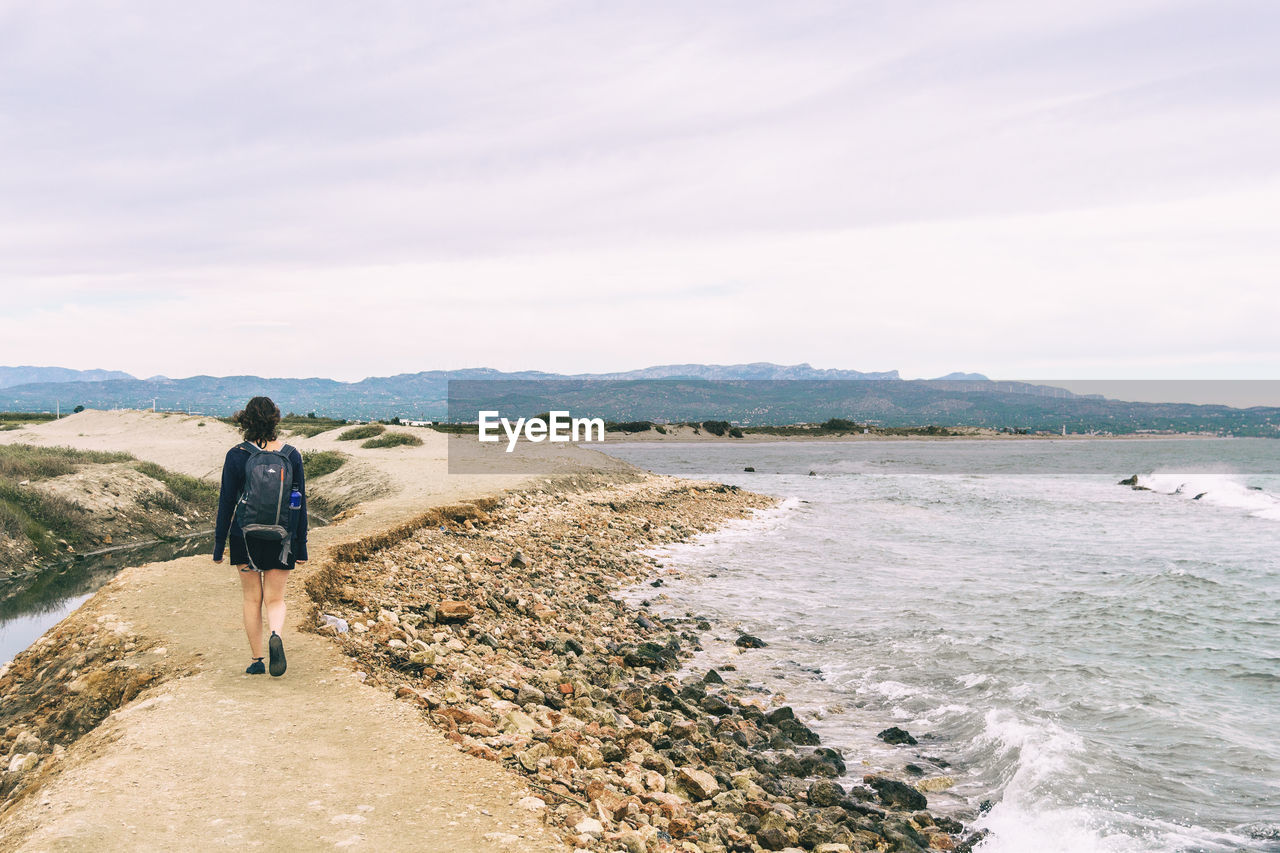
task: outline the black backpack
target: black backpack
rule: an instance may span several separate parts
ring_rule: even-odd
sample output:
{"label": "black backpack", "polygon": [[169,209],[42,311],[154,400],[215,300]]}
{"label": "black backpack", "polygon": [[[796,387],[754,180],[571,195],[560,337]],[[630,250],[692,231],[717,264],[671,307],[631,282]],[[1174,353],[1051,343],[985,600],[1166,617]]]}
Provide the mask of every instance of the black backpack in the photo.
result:
{"label": "black backpack", "polygon": [[281,543],[280,563],[286,563],[290,554],[295,526],[294,513],[290,505],[291,493],[298,488],[295,473],[288,457],[291,447],[285,444],[279,451],[264,450],[247,440],[241,446],[250,454],[245,466],[244,487],[236,507],[236,514],[245,538]]}

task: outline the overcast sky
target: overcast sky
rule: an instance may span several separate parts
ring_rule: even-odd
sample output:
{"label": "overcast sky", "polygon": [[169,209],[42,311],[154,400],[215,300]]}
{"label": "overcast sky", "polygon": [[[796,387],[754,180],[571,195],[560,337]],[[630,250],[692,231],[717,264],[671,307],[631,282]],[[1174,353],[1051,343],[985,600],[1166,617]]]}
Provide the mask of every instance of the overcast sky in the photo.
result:
{"label": "overcast sky", "polygon": [[577,372],[619,370],[661,363],[771,361],[929,376],[964,369],[1004,378],[1280,378],[1280,3],[1162,0],[582,3],[264,2],[0,2],[0,363],[123,369],[140,376],[243,373],[344,378],[471,366]]}

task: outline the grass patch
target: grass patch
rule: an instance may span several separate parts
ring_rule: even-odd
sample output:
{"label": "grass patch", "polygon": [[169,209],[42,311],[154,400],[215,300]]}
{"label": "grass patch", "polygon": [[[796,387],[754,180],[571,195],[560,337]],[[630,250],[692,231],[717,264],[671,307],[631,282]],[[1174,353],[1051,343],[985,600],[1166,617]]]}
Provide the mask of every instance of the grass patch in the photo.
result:
{"label": "grass patch", "polygon": [[78,504],[61,497],[43,494],[27,487],[19,486],[12,482],[0,479],[0,532],[15,539],[29,541],[39,556],[50,556],[59,550],[59,538],[74,547],[82,540],[81,532],[89,519],[87,511]]}
{"label": "grass patch", "polygon": [[[0,534],[18,541],[18,550],[0,553],[0,569],[23,564],[33,558],[49,558],[99,541],[104,533],[117,533],[72,499],[20,484],[25,481],[47,480],[73,473],[84,465],[124,463],[155,481],[157,487],[139,495],[136,507],[145,512],[187,517],[195,510],[212,515],[217,506],[218,486],[200,479],[169,471],[153,463],[139,460],[127,453],[94,452],[62,447],[39,447],[17,444],[0,447]],[[147,519],[148,526],[156,522],[153,515]]]}
{"label": "grass patch", "polygon": [[131,454],[120,452],[106,452],[88,451],[65,447],[44,447],[22,444],[0,445],[0,478],[8,478],[16,481],[49,479],[74,472],[79,464],[124,462],[135,460]]}
{"label": "grass patch", "polygon": [[605,428],[606,432],[619,432],[630,434],[648,431],[654,428],[654,424],[649,421],[635,421],[631,422],[607,422]]}
{"label": "grass patch", "polygon": [[467,435],[478,434],[478,424],[448,423],[434,423],[429,428],[441,433]]}
{"label": "grass patch", "polygon": [[346,420],[319,417],[288,415],[281,419],[280,427],[293,435],[309,438],[324,432],[346,425]]}
{"label": "grass patch", "polygon": [[[181,501],[193,505],[201,511],[211,511],[216,507],[219,494],[219,487],[204,480],[170,471],[154,463],[139,460],[134,467],[142,473],[164,484],[172,495]],[[186,514],[182,509],[176,509],[174,514]]]}
{"label": "grass patch", "polygon": [[56,415],[52,413],[12,412],[0,412],[0,421],[9,422],[25,423],[32,422],[48,422],[56,419]]}
{"label": "grass patch", "polygon": [[386,429],[384,425],[371,423],[354,427],[345,431],[338,435],[337,439],[343,441],[367,439],[381,435]]}
{"label": "grass patch", "polygon": [[315,451],[302,454],[305,479],[310,481],[334,472],[340,468],[348,458],[345,454],[335,451]]}
{"label": "grass patch", "polygon": [[423,443],[420,437],[400,432],[392,432],[363,442],[361,446],[365,448],[382,448],[400,446],[421,446]]}

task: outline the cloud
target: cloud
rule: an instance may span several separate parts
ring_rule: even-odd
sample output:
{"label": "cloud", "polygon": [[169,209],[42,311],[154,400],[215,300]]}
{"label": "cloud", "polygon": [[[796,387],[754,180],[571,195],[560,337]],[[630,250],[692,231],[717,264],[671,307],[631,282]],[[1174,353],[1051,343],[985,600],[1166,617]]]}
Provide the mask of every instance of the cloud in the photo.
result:
{"label": "cloud", "polygon": [[[579,370],[626,368],[659,361],[802,360],[861,369],[1114,372],[1217,369],[1254,376],[1280,367],[1261,343],[1278,252],[1266,223],[1275,221],[1278,59],[1270,43],[1280,12],[1267,3],[1068,2],[997,3],[430,4],[7,4],[0,17],[0,159],[14,167],[0,171],[0,361],[100,364],[142,373],[253,372],[228,346],[246,299],[288,305],[290,349],[271,369],[344,376],[476,364]],[[118,366],[91,344],[108,327],[150,337],[121,336]]]}

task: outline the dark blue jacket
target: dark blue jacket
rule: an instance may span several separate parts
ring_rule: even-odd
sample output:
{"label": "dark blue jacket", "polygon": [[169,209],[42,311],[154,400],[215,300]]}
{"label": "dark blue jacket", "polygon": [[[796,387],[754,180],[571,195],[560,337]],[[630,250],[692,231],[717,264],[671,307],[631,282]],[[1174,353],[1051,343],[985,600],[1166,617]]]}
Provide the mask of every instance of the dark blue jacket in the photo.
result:
{"label": "dark blue jacket", "polygon": [[[233,518],[235,507],[244,487],[245,466],[250,454],[243,446],[237,445],[227,452],[224,462],[215,535],[214,560],[222,560],[228,533],[242,542],[244,537],[238,518]],[[302,503],[293,537],[291,560],[307,560],[307,504],[302,457],[295,447],[288,446],[287,457],[293,469],[298,488],[302,495]],[[243,552],[241,547],[232,550]]]}

